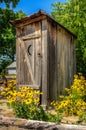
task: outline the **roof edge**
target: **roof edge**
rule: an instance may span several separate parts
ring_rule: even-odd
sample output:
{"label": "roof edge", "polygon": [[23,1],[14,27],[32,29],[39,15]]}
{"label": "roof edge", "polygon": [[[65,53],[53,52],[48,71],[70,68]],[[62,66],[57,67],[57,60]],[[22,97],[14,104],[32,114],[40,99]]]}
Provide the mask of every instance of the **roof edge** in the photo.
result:
{"label": "roof edge", "polygon": [[49,18],[55,22],[60,26],[66,30],[72,35],[76,38],[78,37],[68,29],[62,25],[57,21],[50,15],[44,11],[43,10],[39,10],[39,11],[29,16],[27,16],[23,18],[14,20],[10,20],[10,24],[13,24],[11,25],[18,27],[16,26],[20,24],[18,23],[21,23],[30,19],[33,19],[40,16],[45,16]]}

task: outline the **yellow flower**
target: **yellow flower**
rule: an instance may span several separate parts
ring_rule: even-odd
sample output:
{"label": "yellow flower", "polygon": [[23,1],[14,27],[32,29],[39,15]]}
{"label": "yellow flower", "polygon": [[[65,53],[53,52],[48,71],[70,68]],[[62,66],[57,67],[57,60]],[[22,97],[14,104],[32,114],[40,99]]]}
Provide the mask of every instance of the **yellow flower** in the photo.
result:
{"label": "yellow flower", "polygon": [[65,97],[62,95],[58,97],[63,98]]}
{"label": "yellow flower", "polygon": [[65,91],[69,92],[67,91],[71,90],[69,88],[65,88]]}
{"label": "yellow flower", "polygon": [[33,107],[32,107],[30,108],[30,112],[32,112],[36,109]]}
{"label": "yellow flower", "polygon": [[78,117],[79,116],[82,116],[83,114],[83,112],[80,108],[77,112]]}
{"label": "yellow flower", "polygon": [[43,93],[37,90],[35,90],[34,93],[38,95],[43,94]]}
{"label": "yellow flower", "polygon": [[38,104],[40,100],[39,98],[34,98],[34,102]]}

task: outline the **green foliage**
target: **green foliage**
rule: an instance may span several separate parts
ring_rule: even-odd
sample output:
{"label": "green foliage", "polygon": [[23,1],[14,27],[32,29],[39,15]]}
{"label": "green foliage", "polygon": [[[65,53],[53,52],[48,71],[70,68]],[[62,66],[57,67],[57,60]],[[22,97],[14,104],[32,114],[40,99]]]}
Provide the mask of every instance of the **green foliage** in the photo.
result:
{"label": "green foliage", "polygon": [[10,20],[14,20],[14,19],[23,17],[26,15],[21,11],[15,13],[11,10],[7,8],[4,9],[0,9],[0,72],[4,69],[5,69],[6,66],[13,61],[14,61],[15,57],[16,47],[16,36],[15,38],[16,33],[15,29],[9,22]]}
{"label": "green foliage", "polygon": [[9,64],[11,63],[11,61],[6,59],[7,60],[2,59],[4,60],[0,60],[0,71],[2,76],[5,75],[6,75],[6,71],[5,67]]}
{"label": "green foliage", "polygon": [[52,4],[51,13],[54,18],[55,19],[64,26],[66,27],[74,33],[75,33],[77,37],[76,46],[76,66],[77,72],[81,72],[82,73],[86,76],[86,13],[85,15],[86,9],[86,0],[79,1],[77,0],[69,0],[65,3],[56,2]]}
{"label": "green foliage", "polygon": [[86,123],[86,110],[84,114],[79,116],[80,119]]}
{"label": "green foliage", "polygon": [[57,113],[59,114],[49,114],[51,113],[47,114],[48,118],[48,120],[46,121],[52,122],[56,122],[60,123],[62,119],[62,114]]}
{"label": "green foliage", "polygon": [[82,120],[86,122],[86,81],[84,77],[80,74],[79,75],[75,75],[74,77],[74,81],[73,84],[70,89],[66,88],[65,89],[65,90],[67,94],[67,96],[61,96],[59,97],[63,100],[59,101],[54,101],[51,103],[54,107],[57,112],[58,113],[62,113],[66,116],[70,116],[74,115],[79,116]]}
{"label": "green foliage", "polygon": [[37,120],[42,120],[46,121],[48,117],[47,116],[47,115],[43,109],[42,106],[38,105],[33,102],[29,104],[24,103],[24,101],[21,105],[19,102],[16,102],[12,104],[12,106],[14,110],[14,112],[15,112],[17,117],[28,119]]}
{"label": "green foliage", "polygon": [[55,114],[57,115],[51,114],[46,112],[41,105],[38,105],[33,102],[29,104],[27,104],[23,102],[22,104],[17,101],[8,106],[11,106],[16,114],[16,117],[28,119],[37,120],[43,121],[54,122],[59,122],[57,123],[61,122],[62,116],[61,114]]}

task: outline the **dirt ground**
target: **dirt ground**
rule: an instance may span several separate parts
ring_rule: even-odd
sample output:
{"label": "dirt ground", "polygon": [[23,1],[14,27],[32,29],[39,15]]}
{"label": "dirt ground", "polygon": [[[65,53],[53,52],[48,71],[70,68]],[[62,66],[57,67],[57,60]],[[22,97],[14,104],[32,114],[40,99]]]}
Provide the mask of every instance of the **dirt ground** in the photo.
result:
{"label": "dirt ground", "polygon": [[7,104],[7,100],[5,99],[0,99],[0,115],[2,115],[8,117],[15,117],[15,115],[12,109],[13,108],[8,107]]}

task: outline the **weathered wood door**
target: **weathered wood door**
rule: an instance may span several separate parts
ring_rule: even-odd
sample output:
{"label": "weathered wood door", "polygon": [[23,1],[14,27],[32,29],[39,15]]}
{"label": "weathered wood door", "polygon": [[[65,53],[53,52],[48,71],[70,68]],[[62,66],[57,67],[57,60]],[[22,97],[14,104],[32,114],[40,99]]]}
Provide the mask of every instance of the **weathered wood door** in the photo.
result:
{"label": "weathered wood door", "polygon": [[36,89],[39,89],[41,85],[41,62],[42,56],[41,51],[42,53],[41,48],[41,39],[40,26],[35,26],[35,31],[34,29],[33,33],[25,35],[26,36],[22,36],[18,38],[17,38],[19,45],[20,43],[19,50],[16,51],[19,51],[20,49],[20,59],[19,59],[21,63],[19,67],[20,72],[20,76],[21,78],[18,77],[19,81],[20,81],[19,84],[20,86],[27,85]]}

